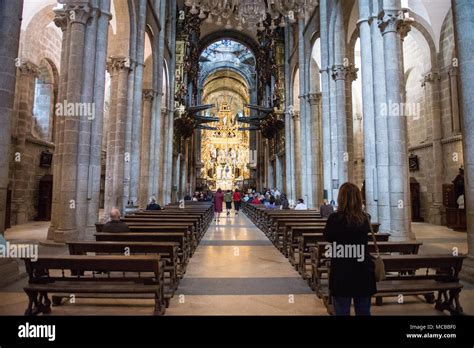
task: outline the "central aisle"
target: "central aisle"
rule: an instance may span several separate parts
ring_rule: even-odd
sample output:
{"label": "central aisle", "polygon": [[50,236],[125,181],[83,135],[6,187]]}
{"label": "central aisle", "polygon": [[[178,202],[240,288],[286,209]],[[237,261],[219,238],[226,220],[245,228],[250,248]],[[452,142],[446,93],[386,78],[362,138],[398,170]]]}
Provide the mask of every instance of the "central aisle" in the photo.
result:
{"label": "central aisle", "polygon": [[167,315],[327,315],[326,310],[320,301],[286,259],[272,244],[260,230],[242,213],[235,217],[233,212],[231,218],[222,217],[219,225],[212,224],[189,263],[186,273],[167,311]]}

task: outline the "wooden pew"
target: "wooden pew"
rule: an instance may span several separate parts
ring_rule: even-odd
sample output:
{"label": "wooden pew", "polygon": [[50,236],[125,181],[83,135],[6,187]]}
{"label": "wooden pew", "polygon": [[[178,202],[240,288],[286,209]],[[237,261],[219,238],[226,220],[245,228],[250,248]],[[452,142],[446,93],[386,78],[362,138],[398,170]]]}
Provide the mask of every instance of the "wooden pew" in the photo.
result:
{"label": "wooden pew", "polygon": [[[377,283],[377,290],[376,297],[424,295],[428,303],[434,302],[430,294],[437,292],[438,293],[434,301],[436,310],[441,311],[447,310],[452,315],[460,315],[464,313],[460,303],[459,296],[463,286],[459,281],[459,274],[462,268],[462,264],[465,257],[464,255],[456,256],[441,254],[434,255],[382,255],[387,275],[387,279]],[[323,293],[323,300],[330,314],[334,312],[331,301],[331,297],[327,289]]]}
{"label": "wooden pew", "polygon": [[[303,228],[299,227],[294,229],[292,227],[288,243],[288,256],[290,263],[294,266],[296,270],[300,271],[299,266],[306,263],[306,259],[311,259],[311,254],[310,247],[315,245],[315,242],[320,242],[325,241],[323,234],[324,228],[319,226],[317,227]],[[375,233],[375,237],[377,241],[389,241],[390,233]],[[307,235],[303,241],[299,241],[303,234]],[[372,238],[369,233],[368,238]],[[300,244],[303,249],[300,249]],[[299,261],[301,257],[303,260]]]}
{"label": "wooden pew", "polygon": [[196,235],[192,231],[191,226],[187,224],[177,224],[169,225],[171,224],[164,225],[160,224],[144,225],[137,225],[133,224],[128,226],[132,233],[183,233],[185,237],[187,246],[189,247],[189,258],[193,255],[196,249],[198,244],[198,240]]}
{"label": "wooden pew", "polygon": [[[130,256],[56,256],[42,257],[34,262],[30,259],[24,259],[29,279],[28,285],[23,288],[29,299],[29,303],[24,315],[47,314],[51,312],[51,301],[47,294],[66,294],[81,295],[87,297],[95,297],[99,294],[114,298],[120,297],[129,298],[136,298],[147,294],[152,295],[155,301],[154,308],[154,315],[161,315],[165,314],[164,285],[164,274],[163,263],[158,255]],[[54,304],[60,305],[60,300]],[[106,275],[101,274],[106,271]]]}
{"label": "wooden pew", "polygon": [[104,241],[113,242],[159,242],[157,243],[166,242],[171,242],[178,243],[178,256],[179,266],[178,273],[181,278],[185,273],[189,258],[189,248],[184,233],[144,233],[133,232],[129,233],[95,233],[96,241],[106,242]]}
{"label": "wooden pew", "polygon": [[[179,281],[178,272],[178,266],[179,262],[178,257],[178,250],[179,244],[174,242],[163,242],[159,243],[155,242],[90,242],[87,241],[83,242],[69,242],[67,243],[70,255],[87,255],[88,253],[105,254],[131,255],[144,254],[157,254],[165,263],[164,267],[165,277],[165,283],[168,287],[166,296],[172,297],[178,286]],[[167,300],[167,307],[169,303]]]}
{"label": "wooden pew", "polygon": [[[305,256],[299,260],[305,262],[300,264],[299,270],[303,270],[304,271],[299,273],[302,274],[303,278],[308,280],[309,286],[319,294],[319,291],[323,281],[327,281],[327,263],[329,260],[324,256],[325,247],[330,243],[316,237],[315,234],[303,234],[300,238],[301,243],[302,243],[301,250],[305,250]],[[380,253],[385,254],[399,254],[404,255],[417,254],[422,243],[418,241],[404,241],[390,242],[381,237],[379,239],[376,234],[376,238]],[[368,251],[371,253],[375,253],[375,248],[373,242],[369,240],[368,247]],[[310,255],[309,273],[308,270],[308,258],[307,253],[311,254]]]}

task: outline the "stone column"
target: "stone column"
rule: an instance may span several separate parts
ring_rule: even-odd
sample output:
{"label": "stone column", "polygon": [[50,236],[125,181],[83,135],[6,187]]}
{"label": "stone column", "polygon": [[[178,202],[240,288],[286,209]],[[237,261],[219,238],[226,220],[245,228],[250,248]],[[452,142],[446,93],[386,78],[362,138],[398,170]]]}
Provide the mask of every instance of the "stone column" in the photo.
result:
{"label": "stone column", "polygon": [[157,195],[160,199],[160,203],[166,201],[165,194],[166,187],[165,186],[166,178],[165,174],[166,158],[166,149],[167,143],[166,136],[168,124],[168,119],[169,111],[167,107],[162,107],[160,117],[161,117],[160,124],[160,134],[161,138],[160,143],[158,148],[160,153],[157,164],[158,168],[157,175]]}
{"label": "stone column", "polygon": [[301,133],[300,112],[296,110],[293,114],[294,145],[295,149],[294,150],[294,159],[295,167],[294,179],[296,180],[295,201],[300,198],[302,198],[303,190],[301,169],[302,167],[302,162],[301,139]]}
{"label": "stone column", "polygon": [[[97,174],[92,172],[93,167],[90,166],[91,154],[91,143],[92,119],[96,115],[82,115],[79,119],[79,136],[78,151],[79,155],[77,159],[76,204],[75,213],[79,239],[82,240],[86,238],[86,228],[88,220],[88,207],[92,192],[90,184],[95,180],[100,182],[100,173],[97,179]],[[94,88],[96,76],[96,63],[95,65],[98,29],[98,20],[100,13],[98,6],[98,0],[90,1],[91,8],[90,13],[90,18],[86,27],[84,47],[84,61],[92,63],[84,66],[82,78],[81,102],[87,106],[86,110],[91,110],[95,112],[93,105],[95,92]],[[93,238],[92,233],[96,230],[93,223],[89,230],[91,238]]]}
{"label": "stone column", "polygon": [[19,68],[16,89],[18,104],[18,114],[17,133],[16,141],[13,146],[15,157],[13,168],[14,183],[12,194],[12,224],[25,224],[28,220],[26,202],[26,194],[28,186],[29,178],[30,173],[26,171],[25,164],[28,160],[26,150],[26,140],[31,131],[31,122],[33,115],[33,110],[35,91],[35,80],[38,75],[38,69],[32,62],[23,62]]}
{"label": "stone column", "polygon": [[407,136],[407,125],[405,115],[391,115],[390,105],[396,105],[400,106],[405,102],[404,91],[403,52],[402,41],[410,29],[409,21],[406,20],[401,8],[399,0],[384,0],[383,12],[379,14],[379,26],[383,36],[385,67],[387,108],[388,112],[388,136],[389,158],[389,176],[391,223],[391,233],[394,240],[401,240],[414,237],[411,235],[409,183]]}
{"label": "stone column", "polygon": [[450,85],[451,102],[452,124],[452,130],[453,134],[458,134],[461,132],[460,121],[459,98],[458,87],[458,68],[452,65],[449,71]]}
{"label": "stone column", "polygon": [[[61,168],[60,209],[59,208],[60,216],[58,226],[54,236],[54,242],[63,242],[70,239],[77,239],[78,235],[78,230],[76,220],[76,216],[77,192],[79,148],[78,146],[80,138],[80,115],[75,114],[64,117],[63,124],[62,159]],[[78,105],[82,100],[83,73],[85,48],[85,40],[86,26],[91,14],[91,9],[88,4],[71,2],[65,3],[65,11],[68,15],[70,35],[70,39],[68,52],[67,83],[66,102],[70,105]]]}
{"label": "stone column", "polygon": [[[0,157],[0,232],[3,236],[5,229],[6,203],[9,178],[11,135],[11,126],[12,112],[14,103],[16,76],[16,67],[15,60],[18,56],[21,22],[23,7],[23,0],[13,1],[4,0],[0,2],[0,79],[1,83],[0,88],[0,152],[2,155]],[[19,270],[17,262],[10,259],[0,258],[0,287],[14,281],[19,277]]]}
{"label": "stone column", "polygon": [[337,148],[338,153],[337,157],[338,161],[338,174],[339,186],[350,180],[352,167],[351,165],[352,157],[351,145],[352,141],[352,133],[351,135],[352,125],[348,123],[353,121],[348,118],[348,114],[346,106],[347,99],[346,92],[346,82],[355,80],[357,69],[355,69],[353,65],[346,66],[337,64],[333,66],[332,73],[332,77],[336,84],[336,93],[337,125]]}
{"label": "stone column", "polygon": [[108,143],[107,148],[106,171],[105,198],[105,204],[104,219],[108,219],[108,215],[111,209],[115,207],[123,210],[123,188],[124,164],[127,159],[125,157],[125,127],[127,112],[127,96],[128,78],[130,70],[129,59],[124,57],[114,57],[107,63],[107,68],[111,76],[111,101]]}
{"label": "stone column", "polygon": [[372,221],[378,221],[378,208],[375,199],[375,192],[377,191],[376,182],[376,170],[377,164],[376,160],[375,131],[375,113],[374,104],[373,73],[372,50],[370,19],[370,0],[359,0],[359,19],[358,23],[360,38],[362,70],[362,91],[363,113],[364,147],[365,175],[365,186],[366,212],[370,214]]}
{"label": "stone column", "polygon": [[426,97],[430,102],[430,108],[432,116],[433,157],[434,173],[432,173],[433,182],[433,200],[430,209],[430,214],[431,218],[430,223],[441,225],[442,221],[443,200],[442,193],[442,188],[444,173],[444,164],[442,159],[444,159],[443,148],[441,141],[443,137],[442,130],[441,108],[440,103],[440,85],[441,77],[438,71],[431,71],[423,77],[422,87],[425,87],[426,91]]}
{"label": "stone column", "polygon": [[290,84],[291,82],[291,74],[288,62],[290,57],[290,25],[287,24],[284,29],[285,39],[285,112],[285,170],[286,172],[285,193],[289,199],[295,199],[295,190],[296,182],[294,174],[295,167],[294,158],[294,152],[295,148],[294,143],[293,116],[293,109],[289,107],[292,103],[292,89]]}
{"label": "stone column", "polygon": [[310,132],[312,139],[313,148],[312,149],[312,167],[310,179],[313,184],[312,187],[313,191],[312,194],[313,198],[312,202],[314,207],[318,208],[323,200],[323,177],[321,169],[321,163],[322,159],[321,152],[321,134],[320,132],[321,120],[320,108],[322,93],[309,93],[308,98],[310,106],[311,128]]}
{"label": "stone column", "polygon": [[147,9],[147,0],[139,0],[138,3],[137,37],[136,56],[136,64],[134,85],[133,106],[133,113],[131,135],[131,142],[130,166],[130,183],[129,196],[127,200],[132,201],[137,207],[138,199],[140,172],[140,161],[141,143],[144,138],[141,136],[142,124],[141,116],[142,114],[142,91],[143,77],[145,46],[145,36]]}
{"label": "stone column", "polygon": [[148,189],[149,181],[151,180],[149,168],[150,162],[150,142],[152,115],[152,108],[153,100],[155,97],[155,91],[147,89],[148,90],[143,90],[142,115],[142,129],[141,133],[142,137],[141,148],[140,174],[139,191],[139,201],[137,202],[140,209],[145,209],[148,201]]}
{"label": "stone column", "polygon": [[[176,25],[173,24],[176,23],[176,0],[172,0],[168,2],[170,7],[170,20],[168,23],[169,28],[168,33],[168,38],[171,54],[169,68],[169,89],[167,93],[169,96],[167,106],[166,104],[167,113],[164,117],[164,124],[165,126],[163,140],[165,143],[165,150],[163,156],[163,164],[164,162],[163,173],[163,186],[163,205],[171,202],[172,177],[173,157],[174,109],[175,76],[176,64]],[[163,5],[165,8],[161,10],[160,18],[166,18],[166,1]]]}
{"label": "stone column", "polygon": [[111,0],[101,0],[100,5],[100,15],[98,19],[98,28],[97,33],[95,62],[94,97],[95,117],[92,121],[91,130],[90,163],[90,174],[89,181],[90,195],[91,199],[89,200],[87,216],[87,229],[95,231],[95,224],[99,219],[100,195],[102,160],[102,150],[104,122],[105,84],[108,38],[109,23],[112,17],[110,12]]}
{"label": "stone column", "polygon": [[308,143],[308,139],[309,134],[307,134],[308,129],[306,103],[305,97],[306,93],[306,86],[305,82],[306,78],[305,74],[306,70],[305,42],[304,37],[304,19],[299,19],[298,24],[298,49],[299,71],[299,84],[300,114],[299,120],[300,122],[299,137],[300,146],[299,144],[300,158],[299,166],[297,166],[297,175],[301,183],[301,190],[299,198],[303,198],[307,204],[310,197],[310,188],[308,176],[308,172],[311,167],[311,157],[307,154],[311,152]]}
{"label": "stone column", "polygon": [[385,64],[384,57],[383,38],[380,30],[378,26],[378,14],[380,11],[378,2],[372,2],[372,14],[370,20],[372,47],[373,81],[373,86],[375,122],[375,137],[376,159],[377,168],[374,178],[377,188],[374,192],[374,199],[376,199],[378,208],[378,221],[380,224],[380,230],[386,232],[390,232],[390,207],[389,184],[389,168],[388,145],[388,130],[387,117],[382,113],[382,109],[386,103]]}
{"label": "stone column", "polygon": [[474,40],[473,30],[474,26],[474,13],[472,1],[466,0],[457,0],[452,2],[456,37],[456,45],[459,61],[461,96],[461,109],[463,113],[462,121],[463,137],[463,146],[465,177],[465,203],[467,216],[468,258],[464,263],[462,275],[471,282],[474,281],[474,173],[474,96],[472,92],[474,89],[474,58],[473,54]]}
{"label": "stone column", "polygon": [[[54,117],[56,118],[55,131],[55,148],[53,158],[53,186],[52,209],[51,223],[48,232],[47,240],[54,241],[54,236],[59,224],[60,210],[60,196],[61,184],[62,142],[64,137],[63,126],[63,117],[58,117],[55,112]],[[55,11],[54,23],[61,29],[62,33],[61,61],[58,94],[58,101],[60,102],[66,100],[67,85],[68,55],[69,48],[68,45],[70,34],[70,30],[68,30],[68,25],[67,14],[63,9]]]}
{"label": "stone column", "polygon": [[329,84],[330,80],[329,59],[329,44],[327,0],[320,0],[319,8],[320,18],[321,62],[322,67],[320,71],[321,75],[321,85],[322,97],[321,101],[322,135],[323,142],[322,143],[323,182],[325,197],[329,202],[332,198],[332,176],[331,153],[331,144],[330,113]]}

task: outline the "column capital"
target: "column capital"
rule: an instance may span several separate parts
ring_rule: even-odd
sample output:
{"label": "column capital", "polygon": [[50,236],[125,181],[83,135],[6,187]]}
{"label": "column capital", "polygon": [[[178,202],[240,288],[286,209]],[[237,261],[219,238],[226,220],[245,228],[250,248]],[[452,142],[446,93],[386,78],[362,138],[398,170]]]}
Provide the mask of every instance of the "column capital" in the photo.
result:
{"label": "column capital", "polygon": [[318,92],[314,93],[309,93],[308,96],[308,101],[310,104],[311,105],[315,105],[319,104],[320,101],[322,96],[322,93]]}
{"label": "column capital", "polygon": [[152,89],[143,89],[142,93],[143,95],[143,99],[146,101],[152,101],[155,97],[156,91]]}
{"label": "column capital", "polygon": [[300,120],[300,111],[294,111],[290,114],[291,116],[294,120]]}
{"label": "column capital", "polygon": [[439,82],[441,79],[441,75],[439,71],[431,71],[423,75],[423,77],[421,81],[421,86],[424,87],[425,87],[427,83]]}
{"label": "column capital", "polygon": [[56,26],[60,28],[64,33],[67,29],[68,20],[66,11],[63,9],[54,9],[54,22]]}
{"label": "column capital", "polygon": [[357,79],[357,73],[359,70],[357,67],[356,69],[354,64],[350,64],[346,66],[344,65],[334,65],[332,68],[332,78],[337,81],[338,80],[348,80],[352,82],[353,81]]}
{"label": "column capital", "polygon": [[68,20],[72,23],[79,23],[85,25],[91,16],[92,14],[92,9],[88,3],[80,2],[76,3],[65,3],[64,9],[67,14]]}
{"label": "column capital", "polygon": [[379,27],[383,35],[391,32],[398,33],[403,41],[411,29],[411,24],[414,20],[405,15],[409,13],[408,10],[387,9],[379,13],[378,20]]}
{"label": "column capital", "polygon": [[110,57],[107,63],[107,70],[110,73],[117,70],[131,70],[130,59],[127,57]]}
{"label": "column capital", "polygon": [[18,68],[21,74],[23,75],[34,76],[38,76],[39,74],[39,70],[37,66],[33,63],[29,61],[25,61],[27,62],[22,63]]}

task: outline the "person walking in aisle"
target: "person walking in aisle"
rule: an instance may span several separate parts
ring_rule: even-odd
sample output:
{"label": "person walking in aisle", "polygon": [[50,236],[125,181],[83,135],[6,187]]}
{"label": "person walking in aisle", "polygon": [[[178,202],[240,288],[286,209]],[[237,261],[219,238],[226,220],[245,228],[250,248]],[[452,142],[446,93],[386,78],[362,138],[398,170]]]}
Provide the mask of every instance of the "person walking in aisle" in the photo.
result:
{"label": "person walking in aisle", "polygon": [[229,218],[232,207],[232,201],[233,199],[232,194],[230,190],[227,190],[224,196],[224,200],[226,205],[226,214]]}
{"label": "person walking in aisle", "polygon": [[374,265],[368,250],[368,235],[371,231],[369,223],[370,217],[363,211],[362,196],[358,187],[351,183],[345,183],[340,188],[338,198],[338,211],[329,216],[323,233],[326,240],[334,245],[349,245],[354,249],[361,250],[360,255],[332,255],[330,264],[329,289],[336,315],[350,315],[351,302],[354,301],[355,315],[370,315],[371,298],[376,292],[376,286]]}
{"label": "person walking in aisle", "polygon": [[240,209],[241,199],[241,195],[239,190],[237,189],[236,189],[233,195],[233,199],[234,203],[235,214],[238,215]]}
{"label": "person walking in aisle", "polygon": [[222,208],[224,197],[224,195],[221,189],[219,188],[215,194],[214,197],[214,207],[215,217],[215,221],[218,222],[220,221],[220,215],[222,212]]}

